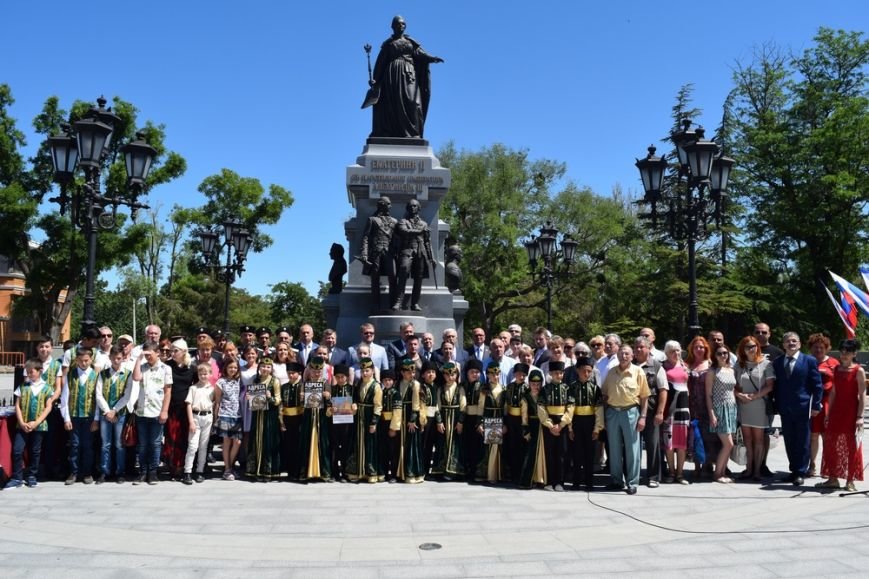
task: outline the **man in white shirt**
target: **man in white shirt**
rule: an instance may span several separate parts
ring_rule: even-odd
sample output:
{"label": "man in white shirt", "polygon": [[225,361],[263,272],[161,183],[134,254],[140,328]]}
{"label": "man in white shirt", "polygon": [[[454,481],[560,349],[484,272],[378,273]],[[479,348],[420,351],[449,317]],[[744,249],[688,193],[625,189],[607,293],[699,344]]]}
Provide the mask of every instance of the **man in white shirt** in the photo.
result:
{"label": "man in white shirt", "polygon": [[[369,350],[369,356],[372,360],[375,367],[381,371],[389,369],[388,356],[385,348],[374,342],[375,336],[375,329],[373,325],[369,323],[365,323],[360,326],[361,339],[360,343],[368,346]],[[359,364],[359,358],[355,348],[350,348],[351,364]]]}
{"label": "man in white shirt", "polygon": [[[495,338],[490,343],[490,355],[483,364],[485,368],[489,368],[490,363],[494,362],[498,364],[500,370],[499,377],[499,381],[502,386],[509,384],[508,380],[508,376],[512,374],[513,367],[517,361],[505,355],[506,348],[503,342],[500,338]],[[488,375],[485,379],[488,380]]]}
{"label": "man in white shirt", "polygon": [[622,343],[620,337],[616,334],[611,333],[604,336],[604,356],[595,362],[595,367],[599,374],[601,380],[600,384],[604,384],[608,370],[619,364],[618,353]]}
{"label": "man in white shirt", "polygon": [[92,350],[92,365],[97,372],[106,367],[110,364],[108,356],[102,353],[98,347],[102,336],[100,330],[95,327],[89,327],[83,333],[80,341],[76,346],[67,350],[64,354],[61,365],[64,378],[71,367],[76,365],[73,362],[77,348],[80,347]]}
{"label": "man in white shirt", "polygon": [[647,340],[650,345],[650,356],[657,361],[662,363],[666,360],[666,356],[664,352],[656,348],[654,344],[656,336],[654,330],[648,327],[646,328],[642,328],[639,335]]}

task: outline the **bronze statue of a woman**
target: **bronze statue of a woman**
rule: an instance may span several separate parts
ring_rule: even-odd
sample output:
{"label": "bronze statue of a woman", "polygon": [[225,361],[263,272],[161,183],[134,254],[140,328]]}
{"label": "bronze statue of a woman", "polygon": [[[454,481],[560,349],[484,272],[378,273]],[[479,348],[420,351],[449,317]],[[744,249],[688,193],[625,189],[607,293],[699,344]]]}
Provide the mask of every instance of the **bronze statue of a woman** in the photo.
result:
{"label": "bronze statue of a woman", "polygon": [[430,96],[429,64],[444,62],[442,58],[430,55],[424,51],[418,42],[404,34],[406,26],[404,19],[399,15],[392,19],[393,35],[383,43],[377,57],[372,78],[369,82],[371,88],[362,108],[373,104],[373,119],[371,137],[391,137],[422,138]]}

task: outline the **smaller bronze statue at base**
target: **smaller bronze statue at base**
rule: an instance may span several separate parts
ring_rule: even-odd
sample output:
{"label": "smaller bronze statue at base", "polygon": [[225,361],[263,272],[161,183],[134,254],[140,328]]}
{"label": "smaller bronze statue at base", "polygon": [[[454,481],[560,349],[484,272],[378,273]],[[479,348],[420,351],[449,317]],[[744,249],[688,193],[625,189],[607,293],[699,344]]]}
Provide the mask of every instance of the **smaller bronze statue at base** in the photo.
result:
{"label": "smaller bronze statue at base", "polygon": [[460,293],[460,287],[463,279],[463,275],[460,266],[460,262],[463,256],[461,248],[456,241],[451,241],[445,252],[445,264],[444,269],[445,279],[445,283],[449,291],[454,294]]}
{"label": "smaller bronze statue at base", "polygon": [[333,265],[328,275],[330,286],[328,294],[340,294],[343,289],[343,277],[347,272],[348,268],[345,256],[345,249],[341,244],[333,243],[330,249],[329,257],[333,260]]}

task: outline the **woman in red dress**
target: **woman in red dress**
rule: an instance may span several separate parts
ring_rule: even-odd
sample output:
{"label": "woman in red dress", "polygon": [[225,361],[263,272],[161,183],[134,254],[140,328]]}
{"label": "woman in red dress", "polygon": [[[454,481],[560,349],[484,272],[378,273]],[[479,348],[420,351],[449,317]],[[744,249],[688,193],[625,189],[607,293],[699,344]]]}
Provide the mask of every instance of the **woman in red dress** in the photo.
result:
{"label": "woman in red dress", "polygon": [[857,340],[845,340],[840,344],[841,362],[834,374],[833,387],[830,394],[821,474],[829,478],[815,487],[834,489],[839,488],[839,478],[846,479],[846,491],[856,491],[854,480],[863,480],[862,440],[864,401],[866,390],[865,370],[854,360],[860,345]]}
{"label": "woman in red dress", "polygon": [[831,345],[829,338],[822,334],[818,333],[811,335],[808,340],[808,348],[817,361],[822,380],[823,390],[822,407],[820,413],[811,419],[811,442],[810,465],[807,477],[816,477],[816,467],[819,448],[819,442],[825,430],[825,422],[828,410],[829,396],[832,389],[835,369],[839,364],[838,360],[828,355]]}

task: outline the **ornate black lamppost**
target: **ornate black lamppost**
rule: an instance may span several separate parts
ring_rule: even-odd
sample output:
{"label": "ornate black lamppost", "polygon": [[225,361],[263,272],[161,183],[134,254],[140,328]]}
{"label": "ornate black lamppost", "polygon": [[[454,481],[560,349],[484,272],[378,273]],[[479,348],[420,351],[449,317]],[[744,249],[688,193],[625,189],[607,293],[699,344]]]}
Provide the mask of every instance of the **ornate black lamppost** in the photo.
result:
{"label": "ornate black lamppost", "polygon": [[[208,230],[199,231],[202,252],[207,264],[215,268],[221,268],[217,274],[217,279],[225,283],[225,292],[223,326],[224,333],[229,331],[229,311],[230,289],[235,280],[243,273],[245,260],[252,243],[252,236],[238,221],[230,220],[223,223],[223,240],[218,245],[219,233]],[[220,255],[223,247],[227,248],[225,265],[220,265]],[[235,248],[235,259],[231,259]]]}
{"label": "ornate black lamppost", "polygon": [[[72,222],[81,229],[88,241],[88,258],[86,272],[86,289],[82,330],[96,325],[94,310],[95,297],[94,290],[97,235],[99,230],[110,230],[116,228],[117,206],[126,206],[135,209],[148,208],[134,200],[143,192],[145,183],[157,151],[145,142],[143,132],[137,132],[135,140],[124,146],[121,150],[125,157],[128,195],[124,198],[102,194],[100,190],[100,176],[114,159],[110,159],[110,145],[114,130],[120,119],[105,107],[106,100],[102,96],[97,101],[98,106],[91,108],[85,116],[71,126],[63,124],[64,134],[49,137],[48,142],[51,152],[55,181],[60,184],[61,191],[60,196],[49,199],[59,203],[62,216],[69,207]],[[70,196],[68,190],[78,167],[83,168],[84,180],[80,187],[74,187]]]}
{"label": "ornate black lamppost", "polygon": [[690,119],[684,119],[680,130],[670,136],[676,147],[679,165],[676,182],[668,188],[663,181],[669,164],[666,158],[655,156],[655,146],[649,146],[647,158],[636,160],[646,196],[638,203],[649,205],[649,212],[644,216],[651,219],[655,227],[660,216],[659,205],[663,207],[670,237],[675,240],[686,242],[688,251],[689,299],[689,333],[692,338],[700,334],[696,277],[696,242],[706,237],[708,224],[713,222],[720,227],[723,216],[727,185],[734,160],[722,154],[719,146],[713,141],[705,140],[704,128],[698,127],[692,130]]}
{"label": "ornate black lamppost", "polygon": [[[528,256],[532,278],[537,280],[547,288],[546,302],[547,306],[547,329],[552,330],[552,289],[555,278],[569,274],[570,265],[573,264],[578,243],[567,234],[563,236],[560,250],[556,249],[558,229],[549,220],[539,229],[541,234],[524,243]],[[538,259],[542,260],[542,267],[538,270]]]}

